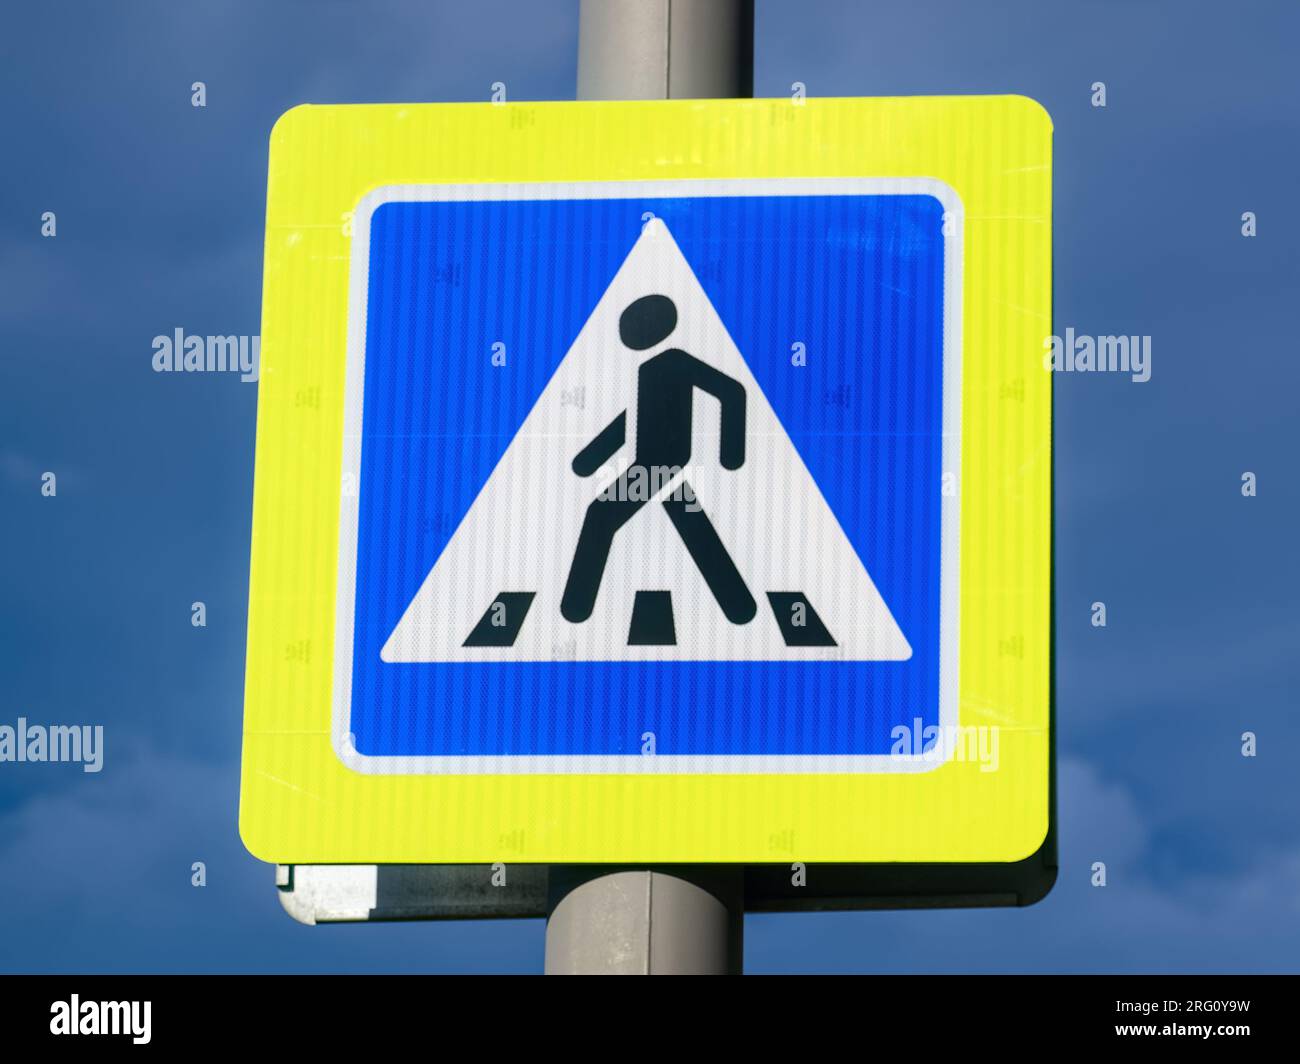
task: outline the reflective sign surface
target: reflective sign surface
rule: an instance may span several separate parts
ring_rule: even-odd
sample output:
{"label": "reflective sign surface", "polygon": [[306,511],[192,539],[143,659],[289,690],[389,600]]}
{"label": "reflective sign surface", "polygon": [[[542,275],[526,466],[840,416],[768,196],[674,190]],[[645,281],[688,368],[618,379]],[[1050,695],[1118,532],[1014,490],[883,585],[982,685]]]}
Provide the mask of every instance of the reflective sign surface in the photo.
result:
{"label": "reflective sign surface", "polygon": [[282,118],[272,138],[241,828],[250,850],[274,861],[1004,861],[1033,853],[1047,827],[1050,540],[1050,375],[1041,368],[1050,322],[1050,122],[1024,98],[300,107]]}

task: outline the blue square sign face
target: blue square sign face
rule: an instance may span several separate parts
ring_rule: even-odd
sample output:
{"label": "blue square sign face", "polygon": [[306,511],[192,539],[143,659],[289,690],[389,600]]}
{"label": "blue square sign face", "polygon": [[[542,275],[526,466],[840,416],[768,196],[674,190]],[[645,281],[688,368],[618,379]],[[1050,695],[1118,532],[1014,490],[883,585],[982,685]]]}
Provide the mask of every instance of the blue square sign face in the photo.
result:
{"label": "blue square sign face", "polygon": [[956,722],[958,533],[959,415],[960,202],[945,184],[922,179],[742,179],[523,185],[383,187],[356,210],[351,287],[335,659],[334,747],[347,764],[365,773],[918,771],[936,766],[933,758],[897,755]]}

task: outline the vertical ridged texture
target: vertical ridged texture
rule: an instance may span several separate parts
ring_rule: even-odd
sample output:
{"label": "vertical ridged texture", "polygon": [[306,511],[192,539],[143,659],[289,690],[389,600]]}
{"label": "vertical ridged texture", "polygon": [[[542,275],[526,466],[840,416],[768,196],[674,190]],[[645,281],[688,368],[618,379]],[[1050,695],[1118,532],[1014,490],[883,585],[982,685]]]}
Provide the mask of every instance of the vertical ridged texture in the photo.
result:
{"label": "vertical ridged texture", "polygon": [[[1051,326],[1051,127],[1043,109],[1020,97],[789,100],[304,107],[284,115],[271,137],[240,831],[258,857],[286,862],[675,861],[1013,861],[1036,850],[1047,827],[1050,544],[1050,379],[1040,361]],[[346,769],[331,747],[334,618],[350,248],[343,218],[366,192],[383,185],[733,177],[924,177],[946,182],[963,203],[960,721],[1000,729],[1000,770],[982,773],[975,762],[953,762],[927,773],[689,776],[367,776]],[[408,700],[418,731],[435,729],[440,702],[457,697],[452,685],[417,697],[399,685],[383,696]],[[567,288],[585,283],[586,249],[554,249],[554,282]],[[851,676],[821,675],[812,689],[764,692],[774,705],[831,697]],[[815,264],[802,276],[807,301],[836,303],[836,287],[854,280],[819,276]],[[775,723],[797,742],[829,742],[803,714]],[[465,296],[463,332],[481,302],[512,298],[487,284]],[[550,313],[540,298],[514,299],[515,327]],[[528,693],[541,708],[571,690],[554,677]],[[886,331],[911,326],[885,319],[862,327]],[[469,394],[463,400],[490,412],[488,396]],[[416,307],[404,327],[419,332],[423,308]],[[880,386],[900,391],[925,383],[899,380]],[[418,550],[422,530],[410,528],[410,550]]]}

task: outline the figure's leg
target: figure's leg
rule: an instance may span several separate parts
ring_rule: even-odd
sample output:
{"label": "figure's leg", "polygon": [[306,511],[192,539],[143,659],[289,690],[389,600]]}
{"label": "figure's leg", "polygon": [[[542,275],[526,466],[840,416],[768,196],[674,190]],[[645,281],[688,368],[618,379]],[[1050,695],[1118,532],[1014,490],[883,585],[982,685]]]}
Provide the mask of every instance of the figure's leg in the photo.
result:
{"label": "figure's leg", "polygon": [[[696,564],[727,618],[734,624],[744,624],[753,619],[757,611],[756,604],[710,521],[696,500],[688,484],[682,480],[682,490],[663,500],[663,505]],[[682,495],[692,500],[689,504]]]}
{"label": "figure's leg", "polygon": [[644,500],[628,500],[628,482],[626,473],[602,493],[612,498],[597,498],[588,507],[561,602],[561,615],[573,624],[588,620],[593,610],[615,533],[644,505]]}

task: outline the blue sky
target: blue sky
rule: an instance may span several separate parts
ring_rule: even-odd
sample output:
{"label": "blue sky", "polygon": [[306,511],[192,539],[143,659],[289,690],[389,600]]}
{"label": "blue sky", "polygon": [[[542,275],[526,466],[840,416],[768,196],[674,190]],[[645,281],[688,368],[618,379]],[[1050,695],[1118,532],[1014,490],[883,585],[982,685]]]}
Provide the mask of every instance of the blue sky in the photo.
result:
{"label": "blue sky", "polygon": [[[153,374],[150,341],[156,334],[258,332],[267,135],[276,117],[295,103],[484,100],[499,80],[513,99],[573,98],[577,2],[77,4],[56,0],[6,7],[0,31],[0,546],[0,721],[103,722],[110,746],[99,776],[65,765],[0,765],[0,971],[539,971],[545,928],[535,922],[301,928],[283,915],[267,868],[246,855],[236,825],[256,387],[227,376]],[[1300,820],[1291,757],[1300,746],[1296,534],[1294,325],[1300,226],[1293,200],[1300,141],[1295,6],[1287,2],[1197,6],[1156,2],[998,3],[996,18],[961,0],[881,4],[758,1],[755,94],[782,95],[798,80],[815,96],[1022,92],[1043,102],[1055,120],[1056,329],[1153,336],[1153,379],[1137,385],[1118,375],[1059,375],[1056,382],[1057,559],[1061,877],[1050,898],[1030,910],[750,917],[746,929],[748,971],[1294,971],[1300,951]],[[43,470],[58,471],[58,498],[40,497]],[[1259,734],[1259,757],[1240,757],[1242,731]],[[58,238],[39,237],[44,210],[58,212]],[[190,602],[207,602],[208,627],[189,625]],[[208,887],[188,885],[193,860],[207,862]],[[1240,214],[1256,211],[1260,235],[1242,239]],[[1088,885],[1094,860],[1108,863],[1109,886]],[[1092,601],[1107,602],[1108,627],[1089,625]],[[190,84],[207,83],[208,107],[190,107]],[[1240,475],[1257,473],[1259,496],[1241,497]],[[1108,107],[1089,105],[1096,80],[1107,83]]]}

